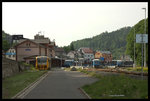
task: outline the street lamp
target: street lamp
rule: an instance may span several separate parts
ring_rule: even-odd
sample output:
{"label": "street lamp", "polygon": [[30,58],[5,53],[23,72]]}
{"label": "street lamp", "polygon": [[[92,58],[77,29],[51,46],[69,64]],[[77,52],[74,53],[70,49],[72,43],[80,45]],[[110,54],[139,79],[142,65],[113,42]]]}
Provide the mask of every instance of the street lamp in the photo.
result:
{"label": "street lamp", "polygon": [[134,67],[136,67],[135,58],[135,42],[136,38],[135,33],[135,26],[133,27],[134,29]]}
{"label": "street lamp", "polygon": [[[146,67],[146,43],[144,43],[144,67]],[[145,35],[146,33],[146,8],[141,8],[145,10]]]}

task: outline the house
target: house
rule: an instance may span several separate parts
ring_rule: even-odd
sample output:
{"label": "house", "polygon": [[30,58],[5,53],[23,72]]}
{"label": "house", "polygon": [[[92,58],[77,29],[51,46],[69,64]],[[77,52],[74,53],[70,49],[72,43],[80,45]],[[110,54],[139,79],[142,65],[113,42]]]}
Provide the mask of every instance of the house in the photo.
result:
{"label": "house", "polygon": [[64,62],[66,58],[66,54],[63,48],[62,48],[55,46],[54,48],[55,54],[55,58],[52,58],[52,66],[55,67],[62,67],[64,64]]}
{"label": "house", "polygon": [[17,42],[21,39],[24,39],[23,36],[24,35],[12,35],[12,43],[11,41],[12,44],[17,43],[19,43]]}
{"label": "house", "polygon": [[110,51],[96,51],[95,54],[95,59],[101,59],[99,58],[103,57],[105,62],[111,62],[112,60],[112,55]]}
{"label": "house", "polygon": [[15,48],[11,47],[5,54],[6,58],[13,60],[16,60],[16,52]]}
{"label": "house", "polygon": [[81,47],[83,48],[79,48],[78,51],[81,55],[82,58],[84,58],[84,62],[89,63],[91,63],[94,58],[94,54],[92,49],[85,47]]}
{"label": "house", "polygon": [[131,57],[128,55],[123,55],[119,58],[122,60],[128,61],[132,61]]}
{"label": "house", "polygon": [[71,51],[67,54],[68,58],[73,59],[75,58],[75,51]]}
{"label": "house", "polygon": [[61,58],[65,56],[66,56],[64,49],[59,47],[56,47],[54,48],[55,52],[55,56],[59,57],[60,58]]}
{"label": "house", "polygon": [[55,55],[53,49],[53,48],[55,45],[55,43],[51,42],[50,39],[46,38],[43,37],[45,36],[40,36],[38,33],[37,36],[36,34],[34,38],[36,39],[23,39],[19,40],[18,44],[16,46],[15,44],[16,56],[16,61],[24,61],[28,63],[35,62],[35,57],[38,56],[47,56],[51,58],[56,56],[53,55]]}

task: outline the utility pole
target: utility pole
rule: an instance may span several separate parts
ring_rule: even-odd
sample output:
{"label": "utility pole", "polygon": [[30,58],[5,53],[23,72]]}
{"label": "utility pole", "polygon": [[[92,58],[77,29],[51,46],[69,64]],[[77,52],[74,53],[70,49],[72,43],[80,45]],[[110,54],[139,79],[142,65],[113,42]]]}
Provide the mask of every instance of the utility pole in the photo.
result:
{"label": "utility pole", "polygon": [[[146,67],[146,43],[144,43],[144,67]],[[146,8],[141,8],[144,9],[145,9],[145,35],[146,33]]]}
{"label": "utility pole", "polygon": [[134,68],[136,67],[136,63],[135,60],[136,62],[135,57],[135,41],[136,37],[135,34],[135,27],[133,27],[134,29]]}
{"label": "utility pole", "polygon": [[142,36],[142,76],[141,74],[143,80],[143,34]]}

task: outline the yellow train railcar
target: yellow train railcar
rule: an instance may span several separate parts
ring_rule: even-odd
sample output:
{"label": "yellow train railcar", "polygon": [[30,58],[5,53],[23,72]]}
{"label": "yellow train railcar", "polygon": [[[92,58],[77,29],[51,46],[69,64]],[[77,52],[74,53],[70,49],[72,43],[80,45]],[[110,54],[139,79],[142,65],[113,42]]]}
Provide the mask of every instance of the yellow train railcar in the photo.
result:
{"label": "yellow train railcar", "polygon": [[50,58],[46,56],[37,56],[36,59],[36,69],[41,70],[49,70],[51,66],[50,63]]}

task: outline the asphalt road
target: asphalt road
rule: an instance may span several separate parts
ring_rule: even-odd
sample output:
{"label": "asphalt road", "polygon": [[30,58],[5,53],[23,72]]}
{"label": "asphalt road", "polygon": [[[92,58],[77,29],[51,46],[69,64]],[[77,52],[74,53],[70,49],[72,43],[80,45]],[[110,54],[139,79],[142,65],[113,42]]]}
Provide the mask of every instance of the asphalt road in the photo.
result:
{"label": "asphalt road", "polygon": [[43,79],[40,83],[27,94],[23,99],[87,99],[87,96],[81,92],[78,88],[86,84],[90,84],[98,80],[98,79],[91,77],[88,76],[80,72],[76,71],[65,71],[61,69],[53,69],[52,72],[49,73],[47,77]]}

